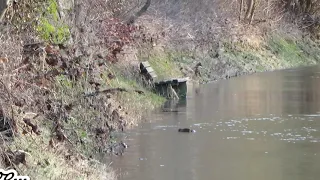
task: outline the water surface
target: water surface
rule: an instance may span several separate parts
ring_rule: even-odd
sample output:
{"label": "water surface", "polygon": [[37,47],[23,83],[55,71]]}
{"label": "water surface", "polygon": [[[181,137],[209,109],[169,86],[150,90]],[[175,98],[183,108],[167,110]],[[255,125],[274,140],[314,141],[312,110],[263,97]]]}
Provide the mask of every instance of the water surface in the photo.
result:
{"label": "water surface", "polygon": [[[120,180],[205,180],[209,179],[226,180],[316,180],[320,178],[320,96],[320,66],[256,74],[235,78],[197,87],[189,87],[189,92],[186,102],[172,103],[176,112],[169,112],[157,113],[148,118],[149,122],[142,123],[140,127],[128,132],[126,141],[130,147],[122,157],[113,157],[113,166],[120,174]],[[196,133],[178,133],[177,129],[181,127],[190,127],[196,130]]]}

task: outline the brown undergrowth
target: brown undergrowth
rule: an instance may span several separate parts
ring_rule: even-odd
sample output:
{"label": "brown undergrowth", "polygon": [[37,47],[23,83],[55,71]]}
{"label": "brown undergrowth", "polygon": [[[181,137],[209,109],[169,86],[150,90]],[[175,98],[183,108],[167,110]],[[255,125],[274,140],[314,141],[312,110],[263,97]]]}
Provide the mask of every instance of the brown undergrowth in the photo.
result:
{"label": "brown undergrowth", "polygon": [[16,26],[12,25],[13,21],[2,28],[2,33],[0,37],[0,90],[1,150],[1,168],[15,168],[21,175],[28,175],[33,179],[115,179],[115,175],[108,166],[93,159],[95,154],[100,153],[119,155],[123,153],[126,146],[116,135],[137,124],[136,123],[147,111],[162,104],[165,100],[158,96],[142,85],[142,81],[139,75],[137,58],[129,61],[118,55],[136,38],[133,34],[138,27],[126,25],[116,19],[103,16],[92,24],[84,24],[72,26],[71,30],[73,42],[67,44],[54,44],[50,41],[39,39],[36,31],[32,30],[27,34],[17,32]]}

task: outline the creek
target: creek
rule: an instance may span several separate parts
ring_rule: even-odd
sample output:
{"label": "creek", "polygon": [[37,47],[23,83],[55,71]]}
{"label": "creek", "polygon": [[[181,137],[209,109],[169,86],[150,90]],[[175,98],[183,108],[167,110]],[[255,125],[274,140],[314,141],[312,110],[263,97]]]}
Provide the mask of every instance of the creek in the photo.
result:
{"label": "creek", "polygon": [[[272,180],[319,180],[320,173],[320,66],[308,67],[253,74],[239,77],[199,86],[189,86],[187,100],[176,103],[170,101],[165,105],[173,112],[161,112],[155,113],[148,117],[146,122],[142,123],[136,128],[128,132],[125,140],[129,147],[123,156],[112,158],[112,167],[118,172],[120,180],[207,180],[211,179],[224,180]],[[196,133],[179,133],[177,129],[186,127],[194,129]]]}

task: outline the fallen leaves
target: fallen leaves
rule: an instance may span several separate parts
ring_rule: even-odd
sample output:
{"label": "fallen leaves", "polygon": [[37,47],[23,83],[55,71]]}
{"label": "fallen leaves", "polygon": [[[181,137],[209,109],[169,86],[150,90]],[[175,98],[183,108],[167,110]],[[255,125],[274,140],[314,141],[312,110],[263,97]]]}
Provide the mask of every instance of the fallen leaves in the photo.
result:
{"label": "fallen leaves", "polygon": [[110,53],[109,57],[108,55],[108,60],[112,62],[116,62],[117,60],[117,53],[118,55],[122,51],[124,46],[129,44],[133,42],[134,40],[133,34],[137,29],[136,27],[132,25],[128,25],[115,18],[110,18],[103,21],[102,21],[100,34],[98,35],[104,39],[105,45],[108,50]]}
{"label": "fallen leaves", "polygon": [[0,63],[8,63],[9,59],[8,61],[8,58],[4,57],[0,57]]}

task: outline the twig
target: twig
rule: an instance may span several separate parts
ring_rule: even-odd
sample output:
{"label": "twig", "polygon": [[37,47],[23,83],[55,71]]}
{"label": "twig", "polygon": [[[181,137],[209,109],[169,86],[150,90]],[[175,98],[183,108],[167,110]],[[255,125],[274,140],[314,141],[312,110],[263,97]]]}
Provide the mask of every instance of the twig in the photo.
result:
{"label": "twig", "polygon": [[141,90],[136,90],[138,89],[132,90],[128,90],[124,88],[109,88],[111,89],[107,89],[100,91],[98,91],[90,93],[85,94],[84,97],[88,97],[95,96],[101,93],[108,93],[123,92],[128,92],[132,91],[136,92],[140,94],[144,94],[145,93]]}
{"label": "twig", "polygon": [[13,101],[12,100],[12,94],[2,80],[0,80],[0,82],[3,86],[8,95],[11,106],[10,105],[11,111],[11,117],[12,115],[11,119],[13,127],[14,132],[17,133],[18,131],[17,124],[14,118],[14,111],[12,105]]}

